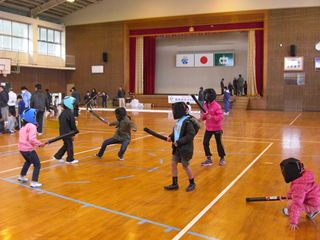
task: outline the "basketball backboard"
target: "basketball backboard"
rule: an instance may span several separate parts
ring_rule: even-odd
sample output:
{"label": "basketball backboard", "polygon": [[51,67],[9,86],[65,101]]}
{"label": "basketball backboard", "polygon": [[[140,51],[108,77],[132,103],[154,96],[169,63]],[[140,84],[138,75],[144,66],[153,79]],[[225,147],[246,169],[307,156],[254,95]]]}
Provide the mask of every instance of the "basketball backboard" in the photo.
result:
{"label": "basketball backboard", "polygon": [[5,76],[11,73],[11,59],[9,58],[0,58],[0,74],[4,75]]}

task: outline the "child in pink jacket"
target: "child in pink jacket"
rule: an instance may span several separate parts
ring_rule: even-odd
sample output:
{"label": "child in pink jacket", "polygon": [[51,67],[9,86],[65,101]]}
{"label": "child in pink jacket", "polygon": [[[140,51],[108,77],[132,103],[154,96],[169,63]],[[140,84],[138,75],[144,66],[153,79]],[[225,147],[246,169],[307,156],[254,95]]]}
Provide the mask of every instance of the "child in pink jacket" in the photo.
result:
{"label": "child in pink jacket", "polygon": [[37,127],[36,116],[37,110],[30,108],[24,111],[22,115],[23,122],[22,127],[19,132],[19,140],[18,147],[21,154],[25,160],[24,164],[19,177],[18,176],[18,181],[24,183],[28,181],[28,178],[25,177],[31,164],[33,164],[34,168],[32,177],[32,181],[29,187],[35,188],[43,186],[38,182],[39,174],[41,166],[38,156],[34,148],[37,146],[43,147],[45,144],[38,140],[36,136],[37,134]]}
{"label": "child in pink jacket", "polygon": [[297,159],[293,158],[289,158],[282,161],[280,165],[281,167],[282,173],[286,182],[287,183],[291,182],[290,190],[287,197],[292,199],[289,203],[288,208],[285,208],[282,210],[284,215],[289,216],[290,224],[290,229],[295,231],[298,227],[298,220],[302,211],[306,211],[308,219],[312,219],[319,214],[320,210],[320,186],[316,184],[314,176],[312,172],[304,169],[303,163]]}
{"label": "child in pink jacket", "polygon": [[225,164],[225,158],[224,160],[225,154],[224,147],[222,143],[222,135],[223,133],[222,128],[223,112],[220,105],[215,101],[216,97],[216,93],[214,89],[205,89],[204,94],[205,98],[205,102],[203,106],[206,112],[201,114],[200,120],[205,121],[206,129],[203,141],[204,148],[206,157],[205,161],[200,164],[203,166],[208,166],[212,165],[212,161],[211,156],[212,156],[209,145],[210,145],[210,140],[213,134],[215,137],[218,154],[220,158],[219,165],[222,166]]}

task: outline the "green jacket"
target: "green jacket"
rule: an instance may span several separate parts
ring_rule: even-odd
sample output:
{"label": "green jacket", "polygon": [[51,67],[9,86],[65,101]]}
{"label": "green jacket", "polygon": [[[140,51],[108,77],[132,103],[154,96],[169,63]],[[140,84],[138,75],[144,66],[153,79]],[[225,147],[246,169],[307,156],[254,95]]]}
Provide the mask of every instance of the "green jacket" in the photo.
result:
{"label": "green jacket", "polygon": [[119,121],[110,122],[109,125],[110,126],[116,126],[117,129],[113,137],[113,138],[118,140],[120,141],[131,140],[131,129],[132,129],[136,130],[137,128],[135,123],[130,119],[126,116],[124,119],[119,122]]}

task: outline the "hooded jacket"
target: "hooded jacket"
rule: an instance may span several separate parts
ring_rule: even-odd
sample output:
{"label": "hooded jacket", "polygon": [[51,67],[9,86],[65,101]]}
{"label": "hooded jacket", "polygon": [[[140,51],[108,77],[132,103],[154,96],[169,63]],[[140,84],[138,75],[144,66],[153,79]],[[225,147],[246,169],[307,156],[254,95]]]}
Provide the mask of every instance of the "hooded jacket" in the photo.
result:
{"label": "hooded jacket", "polygon": [[207,132],[208,131],[218,131],[222,130],[222,126],[223,114],[220,104],[215,101],[210,102],[212,103],[205,103],[203,106],[206,111],[206,113],[202,113],[201,118],[201,119],[206,121],[205,123]]}
{"label": "hooded jacket", "polygon": [[311,171],[305,170],[300,177],[293,181],[292,181],[288,195],[289,198],[293,198],[289,206],[289,215],[290,223],[296,225],[298,224],[298,220],[302,211],[305,210],[308,212],[312,212],[320,210],[320,186],[315,183],[315,179],[313,174]]}

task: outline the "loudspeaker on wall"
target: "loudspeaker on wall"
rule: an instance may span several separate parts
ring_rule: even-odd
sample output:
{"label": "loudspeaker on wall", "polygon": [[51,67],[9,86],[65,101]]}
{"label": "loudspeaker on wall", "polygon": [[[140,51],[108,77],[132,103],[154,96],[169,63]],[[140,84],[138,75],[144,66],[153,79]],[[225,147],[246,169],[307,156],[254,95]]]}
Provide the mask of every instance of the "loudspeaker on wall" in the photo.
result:
{"label": "loudspeaker on wall", "polygon": [[296,55],[296,45],[290,45],[290,56],[295,57]]}
{"label": "loudspeaker on wall", "polygon": [[107,52],[103,52],[102,55],[103,62],[108,62],[108,53]]}

